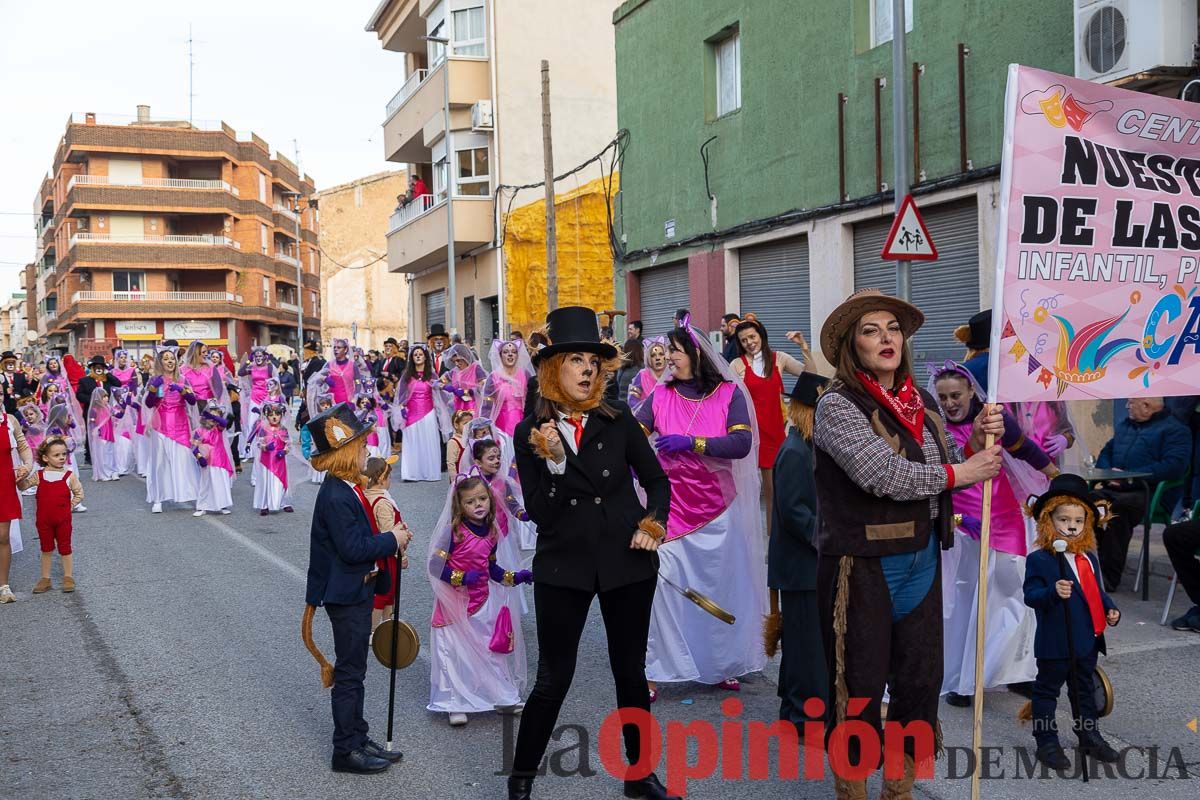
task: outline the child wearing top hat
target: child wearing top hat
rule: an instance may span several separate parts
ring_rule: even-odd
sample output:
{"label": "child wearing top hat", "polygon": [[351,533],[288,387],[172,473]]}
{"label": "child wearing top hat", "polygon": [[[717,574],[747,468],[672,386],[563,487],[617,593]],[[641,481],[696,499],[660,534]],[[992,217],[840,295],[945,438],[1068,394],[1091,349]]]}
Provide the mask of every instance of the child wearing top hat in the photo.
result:
{"label": "child wearing top hat", "polygon": [[1081,751],[1089,757],[1112,764],[1120,755],[1100,736],[1093,680],[1098,654],[1106,652],[1104,629],[1120,622],[1120,612],[1102,586],[1096,548],[1095,528],[1108,520],[1107,502],[1096,500],[1084,479],[1074,474],[1062,474],[1052,480],[1046,493],[1031,500],[1031,515],[1036,523],[1036,546],[1027,556],[1023,600],[1035,611],[1037,626],[1034,648],[1037,666],[1031,705],[1037,759],[1055,770],[1068,769],[1069,763],[1058,739],[1055,712],[1060,689],[1073,677],[1074,686],[1067,689]]}

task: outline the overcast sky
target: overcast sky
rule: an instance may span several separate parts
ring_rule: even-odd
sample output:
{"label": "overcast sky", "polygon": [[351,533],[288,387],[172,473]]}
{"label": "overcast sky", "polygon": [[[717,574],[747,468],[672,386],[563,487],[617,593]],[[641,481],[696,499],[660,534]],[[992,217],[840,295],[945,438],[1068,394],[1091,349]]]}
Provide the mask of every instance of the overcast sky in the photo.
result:
{"label": "overcast sky", "polygon": [[254,131],[289,158],[293,158],[293,139],[298,139],[302,167],[322,188],[396,166],[383,160],[382,125],[385,105],[402,83],[402,56],[382,50],[375,35],[363,30],[378,0],[207,0],[197,3],[138,0],[54,0],[38,3],[0,0],[0,215],[0,300],[21,289],[20,268],[34,259],[33,201],[72,111],[134,116],[138,104],[150,104],[153,117],[188,118],[188,27],[194,38],[194,120],[223,120],[239,132]]}

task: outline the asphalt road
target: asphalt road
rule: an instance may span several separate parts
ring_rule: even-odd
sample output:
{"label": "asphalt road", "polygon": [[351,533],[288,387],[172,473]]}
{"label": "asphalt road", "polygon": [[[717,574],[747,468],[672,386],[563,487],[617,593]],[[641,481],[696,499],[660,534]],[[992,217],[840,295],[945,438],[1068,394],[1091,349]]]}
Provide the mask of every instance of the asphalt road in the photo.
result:
{"label": "asphalt road", "polygon": [[[451,729],[443,716],[428,712],[428,659],[423,656],[398,677],[395,738],[406,755],[403,764],[378,777],[354,777],[330,773],[330,701],[299,635],[310,514],[318,487],[302,483],[295,492],[296,513],[261,518],[250,507],[250,485],[241,479],[235,487],[236,513],[195,519],[181,506],[151,516],[138,478],[94,485],[84,474],[89,512],[75,517],[76,593],[54,591],[34,597],[28,593],[37,577],[37,543],[27,505],[26,550],[15,557],[11,582],[20,601],[0,608],[0,800],[55,798],[356,798],[371,796],[457,800],[504,797],[506,723],[500,716],[476,715],[465,728]],[[1115,745],[1159,749],[1130,755],[1124,772],[1142,777],[1097,777],[1085,791],[1095,798],[1194,798],[1200,795],[1200,736],[1186,725],[1200,714],[1200,635],[1176,633],[1157,624],[1166,582],[1156,578],[1150,603],[1139,603],[1127,590],[1116,595],[1125,615],[1103,663],[1116,685],[1117,707],[1101,728]],[[622,789],[602,768],[597,737],[601,721],[615,703],[598,610],[593,606],[572,691],[562,711],[558,763],[596,772],[593,777],[546,777],[535,783],[536,798],[615,798]],[[1022,698],[1001,691],[988,695],[984,729],[996,777],[982,782],[983,798],[1057,797],[1080,782],[1058,777],[1028,779],[1017,748],[1032,749],[1032,736],[1015,721]],[[971,740],[970,710],[944,707],[942,725],[951,756],[938,762],[936,779],[918,785],[917,797],[968,798],[971,782],[961,778]],[[769,780],[728,781],[718,775],[689,783],[691,798],[832,798],[832,781],[782,781],[773,765]],[[653,711],[666,731],[670,721],[723,720],[721,702],[732,696],[705,686],[665,686]],[[417,533],[414,554],[424,554],[426,538],[444,503],[445,482],[393,486],[407,523]],[[745,678],[737,721],[772,721],[777,711],[774,663],[765,674]],[[432,592],[418,570],[410,570],[402,591],[402,614],[427,639]],[[372,660],[366,702],[374,739],[385,740],[388,672]],[[324,652],[333,654],[327,621],[319,612],[314,633]],[[536,670],[532,613],[524,618],[531,677]]]}

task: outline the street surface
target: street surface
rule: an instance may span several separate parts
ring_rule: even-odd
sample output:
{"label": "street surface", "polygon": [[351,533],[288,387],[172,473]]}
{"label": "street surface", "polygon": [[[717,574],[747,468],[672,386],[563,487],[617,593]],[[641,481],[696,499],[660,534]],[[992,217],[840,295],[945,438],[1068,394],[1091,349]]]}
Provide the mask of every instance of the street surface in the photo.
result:
{"label": "street surface", "polygon": [[[38,548],[30,498],[26,498],[25,551],[15,557],[11,582],[20,601],[0,608],[0,647],[5,673],[0,682],[0,799],[13,800],[52,798],[361,798],[365,796],[457,800],[504,797],[504,718],[474,714],[466,728],[450,729],[444,715],[426,712],[429,678],[426,653],[397,679],[396,738],[405,762],[376,778],[330,773],[330,698],[300,637],[310,513],[319,487],[300,482],[293,493],[297,513],[260,518],[251,508],[248,475],[237,480],[234,514],[194,519],[182,506],[151,516],[139,478],[97,484],[83,471],[89,511],[75,517],[77,592],[63,595],[56,560],[53,591],[35,597],[28,593],[37,578]],[[984,724],[986,744],[1005,749],[992,758],[997,779],[983,781],[983,798],[1059,798],[1064,791],[1085,791],[1093,798],[1195,798],[1200,796],[1200,736],[1186,725],[1200,714],[1200,634],[1178,633],[1158,625],[1167,579],[1155,577],[1149,604],[1134,600],[1131,575],[1115,598],[1125,614],[1102,663],[1116,686],[1116,709],[1100,726],[1114,747],[1158,747],[1158,778],[1101,778],[1083,790],[1075,780],[1014,778],[1021,761],[1013,747],[1033,748],[1032,736],[1015,719],[1024,698],[1005,692],[989,693]],[[570,767],[584,750],[594,777],[544,777],[535,783],[536,798],[617,798],[622,787],[601,768],[597,738],[600,722],[615,703],[598,609],[596,605],[581,647],[574,685],[559,724],[584,726],[590,737],[584,749],[571,729],[553,747],[577,749],[561,758]],[[447,484],[393,484],[393,493],[416,537],[402,592],[402,613],[427,643],[432,594],[421,570],[429,532],[442,508]],[[782,781],[773,765],[771,780],[728,782],[717,776],[689,783],[690,798],[832,798],[832,782]],[[918,784],[917,797],[968,798],[970,781],[946,777],[952,767],[961,775],[971,740],[971,710],[943,706],[944,741],[954,757],[939,761],[936,780]],[[722,720],[720,702],[733,696],[706,686],[664,686],[653,710],[665,731],[667,720]],[[741,720],[772,721],[778,711],[774,663],[765,674],[743,679]],[[372,659],[367,684],[367,713],[375,740],[386,740],[387,671]],[[327,618],[319,611],[313,628],[318,644],[332,660],[333,649]],[[531,682],[537,668],[532,613],[524,618]],[[1152,756],[1133,754],[1125,771],[1146,772]],[[1067,731],[1065,696],[1060,702],[1060,729]],[[308,474],[299,462],[292,461],[293,476]],[[1174,613],[1187,607],[1180,591]]]}

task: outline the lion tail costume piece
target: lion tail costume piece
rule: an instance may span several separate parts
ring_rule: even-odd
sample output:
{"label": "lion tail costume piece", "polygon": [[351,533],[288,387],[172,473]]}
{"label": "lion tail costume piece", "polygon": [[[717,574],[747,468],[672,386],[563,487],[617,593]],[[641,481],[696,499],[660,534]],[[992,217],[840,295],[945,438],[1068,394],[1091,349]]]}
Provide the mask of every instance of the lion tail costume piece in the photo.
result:
{"label": "lion tail costume piece", "polygon": [[303,641],[306,648],[317,662],[320,668],[322,687],[329,690],[333,685],[334,673],[334,667],[327,659],[314,641],[312,633],[312,624],[316,606],[306,604],[301,623],[301,632]]}

